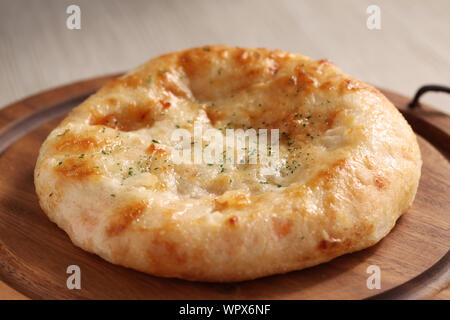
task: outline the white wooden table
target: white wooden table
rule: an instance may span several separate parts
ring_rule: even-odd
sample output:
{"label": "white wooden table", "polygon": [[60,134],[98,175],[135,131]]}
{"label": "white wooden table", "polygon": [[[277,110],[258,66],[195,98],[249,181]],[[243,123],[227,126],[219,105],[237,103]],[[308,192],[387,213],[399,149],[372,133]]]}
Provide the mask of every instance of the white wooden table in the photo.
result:
{"label": "white wooden table", "polygon": [[[450,85],[450,0],[339,0],[302,1],[298,0],[239,0],[218,1],[196,0],[151,1],[85,0],[0,0],[0,107],[42,90],[90,77],[127,70],[159,54],[204,44],[223,44],[240,46],[276,48],[299,53],[316,58],[328,58],[349,74],[373,84],[410,96],[424,83]],[[80,5],[81,13],[81,30],[69,30],[66,26],[66,8],[72,4]],[[381,30],[369,30],[366,23],[369,16],[366,12],[368,5],[378,5],[381,11]],[[450,95],[429,93],[423,100],[440,109],[450,111]],[[16,298],[22,296],[0,282],[0,298]],[[448,290],[442,293],[444,298],[450,296]]]}

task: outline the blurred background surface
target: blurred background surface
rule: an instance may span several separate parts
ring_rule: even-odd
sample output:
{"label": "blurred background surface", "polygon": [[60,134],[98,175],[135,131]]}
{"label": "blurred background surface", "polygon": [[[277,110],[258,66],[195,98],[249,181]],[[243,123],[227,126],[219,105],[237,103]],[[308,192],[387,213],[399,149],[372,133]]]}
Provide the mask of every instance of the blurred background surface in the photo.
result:
{"label": "blurred background surface", "polygon": [[[450,84],[450,0],[392,0],[388,1],[372,0],[322,0],[318,1],[286,0],[269,1],[263,0],[196,1],[176,0],[163,1],[75,0],[0,0],[0,107],[42,90],[90,77],[128,70],[159,54],[205,44],[224,44],[238,46],[275,48],[300,53],[316,59],[328,58],[349,74],[368,82],[412,97],[417,88],[425,83]],[[70,30],[66,28],[67,8],[71,3],[81,7],[81,30]],[[366,23],[369,16],[366,12],[368,5],[378,5],[381,10],[381,30],[368,30]],[[442,110],[450,110],[450,96],[430,93],[423,100]]]}

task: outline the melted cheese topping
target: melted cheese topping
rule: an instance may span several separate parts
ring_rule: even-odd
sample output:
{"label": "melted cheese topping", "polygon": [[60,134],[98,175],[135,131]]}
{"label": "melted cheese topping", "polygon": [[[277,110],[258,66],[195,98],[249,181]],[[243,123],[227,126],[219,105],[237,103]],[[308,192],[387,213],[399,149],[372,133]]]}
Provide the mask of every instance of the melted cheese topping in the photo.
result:
{"label": "melted cheese topping", "polygon": [[[306,58],[281,66],[282,61],[295,56],[289,54],[259,50],[235,50],[217,49],[219,56],[211,60],[202,48],[180,56],[171,69],[145,68],[110,83],[99,95],[90,99],[80,107],[88,117],[69,122],[54,132],[58,153],[53,160],[56,165],[56,170],[67,177],[85,177],[89,175],[98,175],[109,178],[117,185],[124,187],[140,187],[165,193],[168,198],[183,199],[220,196],[228,191],[237,191],[250,195],[279,191],[293,183],[306,183],[313,175],[312,169],[327,158],[334,159],[343,150],[352,147],[352,136],[359,132],[354,123],[351,110],[341,101],[312,90],[324,85],[326,81],[318,82],[310,73],[323,72],[324,68],[334,68],[326,61],[313,64]],[[169,154],[181,145],[171,139],[173,130],[181,128],[189,131],[194,137],[194,123],[200,124],[204,132],[209,129],[215,129],[225,142],[225,129],[279,129],[281,137],[279,162],[275,164],[276,174],[267,176],[263,174],[264,165],[231,163],[208,165],[174,164]],[[75,111],[70,118],[76,118],[79,112]],[[203,148],[208,146],[207,141],[203,141]]]}

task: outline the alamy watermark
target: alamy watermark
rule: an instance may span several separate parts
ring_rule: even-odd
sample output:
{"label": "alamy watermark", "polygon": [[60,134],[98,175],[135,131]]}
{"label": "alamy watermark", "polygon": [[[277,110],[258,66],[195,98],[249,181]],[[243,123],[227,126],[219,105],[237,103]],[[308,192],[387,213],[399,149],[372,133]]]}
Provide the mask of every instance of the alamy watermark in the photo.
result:
{"label": "alamy watermark", "polygon": [[263,166],[261,173],[264,175],[271,175],[276,173],[276,166],[279,161],[279,129],[257,129],[249,128],[244,131],[243,129],[229,129],[219,130],[211,128],[204,131],[200,122],[194,122],[193,137],[190,131],[180,128],[173,131],[171,137],[172,142],[175,143],[172,154],[172,161],[176,164],[259,164]]}
{"label": "alamy watermark", "polygon": [[72,30],[77,30],[81,29],[81,10],[79,6],[77,5],[71,4],[73,5],[69,5],[66,9],[66,13],[69,15],[66,20],[66,25],[67,29]]}
{"label": "alamy watermark", "polygon": [[66,273],[71,275],[67,278],[66,285],[69,290],[73,290],[75,289],[80,290],[81,288],[81,270],[79,266],[77,265],[71,265],[67,267],[66,272]]}
{"label": "alamy watermark", "polygon": [[371,5],[367,7],[366,12],[369,15],[366,22],[366,25],[369,30],[380,30],[381,28],[381,10],[379,6],[375,5]]}
{"label": "alamy watermark", "polygon": [[367,267],[366,272],[366,273],[370,274],[366,281],[366,285],[369,290],[380,289],[381,289],[381,270],[379,266],[377,265],[371,265]]}

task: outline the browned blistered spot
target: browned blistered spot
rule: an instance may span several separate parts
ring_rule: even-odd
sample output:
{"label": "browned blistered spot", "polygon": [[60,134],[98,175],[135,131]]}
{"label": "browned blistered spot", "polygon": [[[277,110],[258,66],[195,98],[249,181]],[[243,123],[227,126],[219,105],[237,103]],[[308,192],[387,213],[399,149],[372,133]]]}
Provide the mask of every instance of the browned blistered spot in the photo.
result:
{"label": "browned blistered spot", "polygon": [[273,75],[277,74],[280,68],[280,66],[277,62],[276,64],[272,65],[267,68],[268,73],[272,75]]}
{"label": "browned blistered spot", "polygon": [[206,108],[206,113],[212,125],[214,125],[219,121],[223,120],[224,119],[224,115],[222,111],[217,109],[218,108]]}
{"label": "browned blistered spot", "polygon": [[340,241],[332,241],[324,239],[324,240],[321,241],[318,246],[318,249],[323,250],[327,250],[334,249],[342,245],[342,242]]}
{"label": "browned blistered spot", "polygon": [[366,167],[370,170],[374,170],[375,168],[375,166],[372,160],[369,156],[365,156],[363,159],[363,162]]}
{"label": "browned blistered spot", "polygon": [[[168,75],[172,75],[172,74],[168,72],[164,72],[162,73],[158,73],[157,76],[157,81],[156,82],[159,87],[160,92],[162,93],[164,97],[168,97],[171,95],[181,98],[187,98],[188,96],[186,89],[181,87],[178,82],[180,79]],[[182,69],[181,72],[184,77],[184,72]]]}
{"label": "browned blistered spot", "polygon": [[335,120],[338,115],[343,112],[343,109],[340,109],[330,114],[326,120],[327,127],[328,129],[333,127]]}
{"label": "browned blistered spot", "polygon": [[[208,51],[206,51],[202,48],[199,48],[191,50],[185,52],[181,55],[179,60],[179,64],[182,68],[188,77],[191,77],[199,73],[204,72],[204,67],[208,68],[211,62],[211,57],[208,53]],[[202,68],[199,67],[202,66]]]}
{"label": "browned blistered spot", "polygon": [[95,216],[94,216],[87,212],[80,214],[80,220],[84,228],[88,231],[92,231],[94,227],[98,224],[98,218]]}
{"label": "browned blistered spot", "polygon": [[361,227],[364,233],[366,234],[370,234],[374,232],[375,228],[375,226],[371,223],[363,223],[362,227]]}
{"label": "browned blistered spot", "polygon": [[278,238],[282,238],[290,234],[292,230],[293,224],[292,220],[283,218],[273,217],[272,220],[273,227],[275,234]]}
{"label": "browned blistered spot", "polygon": [[244,66],[256,56],[252,55],[249,55],[249,51],[243,48],[236,48],[236,49],[231,51],[231,53],[232,57],[237,64],[238,65]]}
{"label": "browned blistered spot", "polygon": [[248,51],[246,50],[240,49],[242,50],[238,51],[238,58],[239,62],[244,64],[248,62],[251,57],[250,56]]}
{"label": "browned blistered spot", "polygon": [[288,79],[289,82],[294,85],[297,85],[297,77],[293,75],[294,76],[290,76]]}
{"label": "browned blistered spot", "polygon": [[239,220],[237,216],[233,216],[228,219],[228,223],[232,226],[235,226],[237,224],[238,220]]}
{"label": "browned blistered spot", "polygon": [[126,76],[126,77],[122,79],[122,85],[126,87],[137,88],[135,87],[142,86],[144,83],[144,78],[137,75],[129,75],[131,76]]}
{"label": "browned blistered spot", "polygon": [[105,85],[105,87],[112,88],[119,86],[127,87],[132,88],[136,88],[145,84],[145,80],[147,80],[142,77],[137,75],[132,75],[126,76],[122,78],[117,78],[110,81]]}
{"label": "browned blistered spot", "polygon": [[[162,273],[166,271],[168,267],[166,266],[182,265],[187,262],[187,256],[184,252],[179,249],[179,244],[173,241],[164,239],[162,236],[157,235],[153,240],[151,244],[147,253],[150,261],[157,269],[161,269]],[[155,233],[159,231],[156,229]],[[194,250],[194,252],[198,250]]]}
{"label": "browned blistered spot", "polygon": [[120,85],[121,83],[121,82],[120,78],[116,78],[114,79],[109,81],[105,84],[105,88],[115,88],[115,87]]}
{"label": "browned blistered spot", "polygon": [[159,100],[160,103],[164,109],[166,109],[170,107],[171,105],[171,103],[170,102],[166,102],[162,100]]}
{"label": "browned blistered spot", "polygon": [[93,121],[90,123],[93,125],[100,125],[109,127],[114,129],[118,129],[119,127],[119,123],[116,114],[111,114],[101,118],[97,118]]}
{"label": "browned blistered spot", "polygon": [[174,242],[164,241],[160,241],[159,244],[160,245],[164,248],[165,253],[165,257],[164,258],[175,263],[178,264],[184,264],[186,261],[186,256],[178,252],[178,245]]}
{"label": "browned blistered spot", "polygon": [[156,143],[151,143],[151,145],[147,148],[146,153],[150,155],[161,155],[166,154],[166,152],[163,147]]}
{"label": "browned blistered spot", "polygon": [[94,113],[90,122],[91,125],[100,125],[105,126],[122,131],[130,131],[137,130],[142,128],[149,127],[154,123],[153,115],[153,111],[150,106],[136,106],[135,104],[131,104],[117,112],[106,115],[99,115]]}
{"label": "browned blistered spot", "polygon": [[222,211],[226,209],[233,208],[242,208],[248,205],[249,201],[248,197],[244,194],[240,193],[234,193],[232,194],[226,194],[223,196],[214,199],[214,207],[213,211]]}
{"label": "browned blistered spot", "polygon": [[288,192],[289,197],[292,198],[300,198],[304,196],[305,194],[305,186],[303,185],[295,185],[297,186],[292,186],[287,189],[286,192]]}
{"label": "browned blistered spot", "polygon": [[47,201],[47,205],[50,210],[54,210],[57,205],[61,202],[61,196],[59,192],[57,190],[62,189],[58,186],[62,182],[57,182],[57,183],[54,187],[54,191],[49,194],[48,197]]}
{"label": "browned blistered spot", "polygon": [[386,184],[386,180],[383,176],[379,175],[375,175],[374,178],[374,183],[379,190],[385,188]]}
{"label": "browned blistered spot", "polygon": [[84,137],[78,137],[73,134],[67,133],[60,137],[55,146],[56,150],[65,152],[76,153],[82,153],[91,150],[98,145],[97,141],[91,137],[82,138]]}
{"label": "browned blistered spot", "polygon": [[117,104],[118,102],[118,100],[116,98],[110,97],[106,99],[107,104],[111,106],[113,106]]}
{"label": "browned blistered spot", "polygon": [[116,236],[123,232],[129,225],[143,214],[148,204],[144,201],[139,201],[121,208],[118,212],[114,214],[113,218],[106,231],[109,237]]}
{"label": "browned blistered spot", "polygon": [[[184,53],[180,55],[179,62],[181,68],[190,80],[189,85],[191,91],[194,97],[199,101],[212,101],[225,96],[230,96],[247,89],[259,82],[272,77],[276,74],[279,68],[279,63],[275,60],[259,63],[260,57],[254,54],[251,50],[239,48],[231,50],[221,50],[213,47],[210,51],[214,51],[214,55],[204,51],[201,47]],[[231,72],[217,73],[225,65],[227,66],[226,70],[231,70]],[[225,51],[229,54],[229,58],[224,55]],[[239,72],[233,72],[234,69],[239,70]]]}
{"label": "browned blistered spot", "polygon": [[299,65],[295,67],[294,71],[295,77],[296,75],[298,84],[302,85],[302,88],[311,86],[314,84],[314,80],[310,75],[306,73],[301,65]]}
{"label": "browned blistered spot", "polygon": [[333,64],[330,60],[326,59],[321,59],[317,61],[319,65],[322,65]]}
{"label": "browned blistered spot", "polygon": [[[352,232],[351,237],[348,238],[349,241],[358,242],[362,240],[363,238],[367,238],[367,236],[373,233],[375,229],[375,226],[371,223],[366,220],[362,220],[354,231]],[[345,240],[344,243],[345,245]]]}
{"label": "browned blistered spot", "polygon": [[319,89],[323,90],[327,90],[331,89],[334,85],[334,83],[330,81],[326,81],[320,85]]}
{"label": "browned blistered spot", "polygon": [[228,208],[228,203],[226,202],[218,202],[216,198],[214,201],[214,207],[213,211],[220,211],[224,210]]}
{"label": "browned blistered spot", "polygon": [[350,79],[346,79],[342,81],[339,86],[339,90],[342,94],[343,93],[347,91],[351,91],[358,90],[360,86],[356,81]]}
{"label": "browned blistered spot", "polygon": [[230,177],[225,174],[221,174],[216,177],[208,181],[206,188],[209,193],[212,193],[218,195],[222,195],[229,189],[230,185]]}
{"label": "browned blistered spot", "polygon": [[[281,133],[281,140],[284,141],[290,139],[292,134],[294,133],[296,128],[303,131],[302,127],[296,125],[295,121],[296,119],[296,112],[294,111],[279,110],[279,116],[273,120],[269,123],[267,123],[267,127],[272,128],[279,129]],[[299,142],[303,139],[295,141]]]}
{"label": "browned blistered spot", "polygon": [[96,169],[92,165],[92,161],[85,159],[74,158],[70,158],[63,161],[61,165],[55,167],[56,172],[65,176],[66,177],[82,179],[97,174]]}
{"label": "browned blistered spot", "polygon": [[[273,54],[267,55],[265,49],[261,49],[257,51],[242,48],[238,48],[232,52],[232,57],[235,61],[235,65],[240,68],[241,72],[239,76],[243,77],[242,78],[264,74],[273,76],[278,72],[280,68],[280,64],[285,58]],[[265,62],[260,60],[265,59]]]}
{"label": "browned blistered spot", "polygon": [[317,175],[308,183],[314,186],[323,183],[325,188],[337,177],[339,171],[343,169],[346,165],[346,160],[344,159],[340,159],[333,163],[329,168],[319,171]]}
{"label": "browned blistered spot", "polygon": [[328,243],[330,243],[326,240],[322,240],[319,244],[318,247],[319,249],[324,250],[328,248]]}
{"label": "browned blistered spot", "polygon": [[187,98],[187,93],[179,86],[176,83],[172,82],[166,82],[162,84],[165,91],[169,92],[175,96],[178,97],[183,98]]}
{"label": "browned blistered spot", "polygon": [[363,238],[367,238],[367,236],[373,233],[376,227],[373,224],[363,220],[357,227],[356,225],[354,230],[349,234],[347,234],[345,238],[343,237],[336,237],[336,236],[321,240],[317,247],[321,250],[338,251],[344,252],[348,251],[354,244],[360,242]]}
{"label": "browned blistered spot", "polygon": [[345,81],[347,84],[347,89],[351,90],[354,89],[358,88],[358,84],[354,82],[351,80],[345,80]]}

